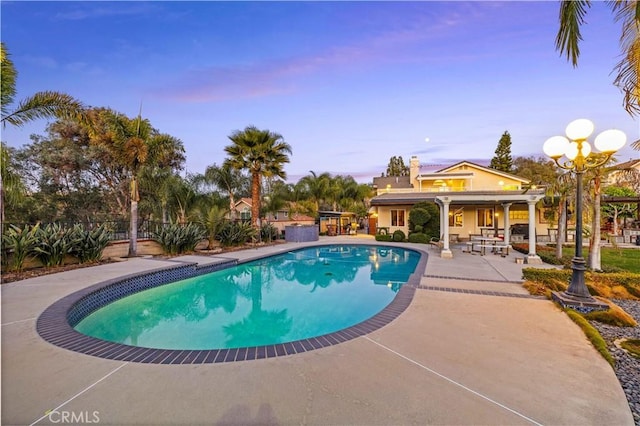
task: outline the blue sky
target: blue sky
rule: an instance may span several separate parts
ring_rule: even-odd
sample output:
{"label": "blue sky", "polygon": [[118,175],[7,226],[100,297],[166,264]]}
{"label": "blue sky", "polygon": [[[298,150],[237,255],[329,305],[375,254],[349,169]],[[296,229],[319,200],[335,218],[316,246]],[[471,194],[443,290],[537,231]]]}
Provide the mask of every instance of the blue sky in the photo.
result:
{"label": "blue sky", "polygon": [[[620,28],[606,4],[595,1],[586,18],[579,66],[574,68],[556,52],[554,41],[558,26],[558,2],[50,2],[1,2],[2,37],[19,72],[16,101],[43,89],[69,93],[89,105],[109,107],[134,117],[142,103],[143,116],[161,131],[182,139],[186,150],[188,171],[202,173],[208,165],[222,163],[229,134],[250,124],[282,134],[294,151],[285,170],[293,183],[310,171],[349,174],[364,183],[385,170],[390,157],[400,155],[408,162],[416,154],[426,170],[464,160],[486,163],[493,155],[503,131],[511,132],[513,156],[543,156],[542,145],[548,137],[563,133],[567,123],[577,118],[591,118],[599,131],[617,127],[627,133],[629,143],[640,138],[639,123],[623,111],[621,94],[613,84],[613,67],[618,61]],[[17,147],[29,142],[30,133],[45,134],[45,120],[22,128],[3,128],[2,141]],[[618,157],[621,162],[640,155],[626,145]]]}

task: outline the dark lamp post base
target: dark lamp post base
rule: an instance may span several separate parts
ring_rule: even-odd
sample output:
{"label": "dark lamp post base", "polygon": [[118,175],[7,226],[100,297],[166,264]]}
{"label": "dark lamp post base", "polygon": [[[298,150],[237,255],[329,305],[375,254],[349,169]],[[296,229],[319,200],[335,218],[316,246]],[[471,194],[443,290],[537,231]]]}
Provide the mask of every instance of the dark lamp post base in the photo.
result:
{"label": "dark lamp post base", "polygon": [[564,308],[572,309],[582,313],[586,313],[594,311],[601,311],[608,310],[609,306],[605,303],[597,300],[592,297],[580,297],[571,295],[564,292],[552,292],[552,300],[556,301]]}

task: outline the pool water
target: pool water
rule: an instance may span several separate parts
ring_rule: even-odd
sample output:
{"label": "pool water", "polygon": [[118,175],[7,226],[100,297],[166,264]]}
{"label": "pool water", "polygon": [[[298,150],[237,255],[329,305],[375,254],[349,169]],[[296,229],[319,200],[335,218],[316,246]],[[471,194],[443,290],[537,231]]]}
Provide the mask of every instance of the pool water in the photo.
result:
{"label": "pool water", "polygon": [[198,350],[249,347],[283,343],[328,334],[357,324],[377,314],[393,300],[397,292],[415,270],[420,257],[417,252],[400,248],[354,245],[310,247],[238,265],[234,267],[146,290],[116,301],[92,313],[76,325],[75,329],[84,334],[113,342],[149,348]]}

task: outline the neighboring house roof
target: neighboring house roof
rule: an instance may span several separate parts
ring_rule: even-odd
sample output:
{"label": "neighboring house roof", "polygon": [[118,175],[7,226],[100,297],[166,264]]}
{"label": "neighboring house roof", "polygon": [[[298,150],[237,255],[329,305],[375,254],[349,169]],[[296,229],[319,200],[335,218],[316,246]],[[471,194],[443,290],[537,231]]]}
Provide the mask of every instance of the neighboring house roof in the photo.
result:
{"label": "neighboring house roof", "polygon": [[248,206],[252,206],[252,200],[253,199],[244,197],[235,202],[235,206],[236,208],[241,204],[245,204]]}
{"label": "neighboring house roof", "polygon": [[529,183],[530,181],[521,177],[505,172],[491,168],[467,161],[462,161],[455,164],[439,170],[432,174],[436,174],[452,172],[462,166],[467,166],[481,170],[498,175],[511,179],[520,181],[524,183]]}
{"label": "neighboring house roof", "polygon": [[639,168],[640,170],[640,159],[631,159],[631,160],[614,165],[614,168],[618,169],[622,169]]}

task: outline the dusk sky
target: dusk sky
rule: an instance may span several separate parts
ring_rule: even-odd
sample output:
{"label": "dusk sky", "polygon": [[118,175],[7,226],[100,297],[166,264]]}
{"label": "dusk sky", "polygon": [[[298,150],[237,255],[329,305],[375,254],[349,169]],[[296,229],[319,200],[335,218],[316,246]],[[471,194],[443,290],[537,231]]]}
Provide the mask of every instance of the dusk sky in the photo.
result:
{"label": "dusk sky", "polygon": [[[250,125],[280,133],[292,148],[291,162],[285,167],[290,183],[311,172],[350,175],[365,183],[384,172],[391,156],[402,156],[408,165],[411,155],[417,155],[427,171],[465,160],[488,164],[504,131],[511,132],[513,156],[543,156],[542,145],[548,137],[563,133],[567,124],[577,118],[590,118],[599,132],[614,127],[626,132],[629,142],[617,157],[620,162],[640,157],[640,152],[629,149],[629,143],[640,138],[639,123],[624,112],[620,90],[613,85],[613,69],[620,57],[620,27],[606,3],[594,2],[584,25],[579,66],[575,69],[555,49],[559,2],[38,2],[1,1],[1,36],[18,71],[16,102],[41,90],[65,91],[88,105],[111,108],[135,118],[142,102],[142,114],[156,128],[183,141],[187,154],[186,171],[201,174],[208,165],[223,163],[229,134]],[[15,148],[28,143],[30,134],[46,134],[44,120],[22,128],[2,128],[2,140]]]}

